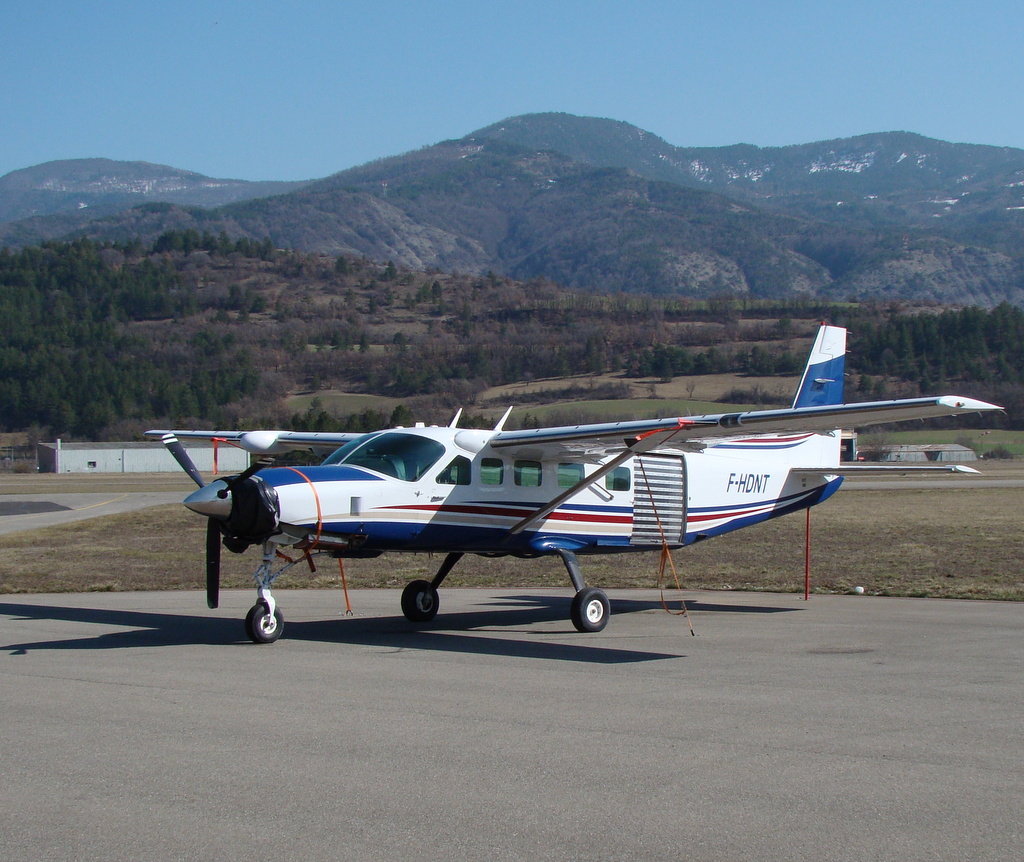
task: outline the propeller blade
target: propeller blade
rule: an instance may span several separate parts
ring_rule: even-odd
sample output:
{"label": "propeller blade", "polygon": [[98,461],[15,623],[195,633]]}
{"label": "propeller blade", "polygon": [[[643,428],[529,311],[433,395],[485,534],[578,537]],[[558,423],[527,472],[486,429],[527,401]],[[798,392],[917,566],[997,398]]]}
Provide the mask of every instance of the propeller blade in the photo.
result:
{"label": "propeller blade", "polygon": [[212,518],[208,520],[207,529],[206,554],[206,573],[207,603],[209,608],[214,609],[218,607],[219,603],[221,550],[221,532],[217,523]]}
{"label": "propeller blade", "polygon": [[174,434],[166,434],[161,439],[167,449],[181,467],[193,480],[200,488],[205,487],[205,483],[194,463],[182,445]]}
{"label": "propeller blade", "polygon": [[225,487],[217,492],[217,496],[223,499],[238,485],[242,483],[252,476],[257,472],[273,463],[273,459],[267,458],[258,460],[250,465],[244,472],[233,478],[227,481]]}

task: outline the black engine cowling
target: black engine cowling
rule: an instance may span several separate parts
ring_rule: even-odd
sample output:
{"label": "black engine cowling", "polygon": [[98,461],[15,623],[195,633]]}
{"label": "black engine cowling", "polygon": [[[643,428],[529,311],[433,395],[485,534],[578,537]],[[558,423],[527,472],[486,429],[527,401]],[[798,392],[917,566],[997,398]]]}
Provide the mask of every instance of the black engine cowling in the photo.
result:
{"label": "black engine cowling", "polygon": [[280,513],[278,497],[274,488],[256,476],[252,476],[240,483],[231,487],[232,506],[230,516],[223,522],[224,546],[234,553],[241,553],[253,544],[261,544],[278,531]]}

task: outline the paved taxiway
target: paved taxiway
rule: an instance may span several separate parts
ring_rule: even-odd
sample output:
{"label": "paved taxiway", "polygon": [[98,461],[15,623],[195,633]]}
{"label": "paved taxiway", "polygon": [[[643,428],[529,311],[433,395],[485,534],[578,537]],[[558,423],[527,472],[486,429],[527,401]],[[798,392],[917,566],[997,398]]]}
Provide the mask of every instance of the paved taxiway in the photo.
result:
{"label": "paved taxiway", "polygon": [[11,495],[0,495],[0,535],[21,532],[114,514],[135,511],[153,506],[180,503],[185,495],[179,491],[161,492],[101,493],[58,493]]}
{"label": "paved taxiway", "polygon": [[0,473],[0,535],[29,531],[112,514],[121,514],[159,505],[179,503],[196,487],[183,473],[165,474],[20,474]]}
{"label": "paved taxiway", "polygon": [[568,591],[443,589],[441,616],[420,630],[398,616],[398,591],[354,591],[355,617],[345,617],[339,591],[279,591],[287,630],[272,647],[245,643],[240,620],[254,598],[249,591],[224,593],[221,610],[208,611],[199,593],[139,593],[0,597],[0,851],[5,862],[46,859],[161,860],[682,860],[1018,860],[1024,841],[1024,736],[1021,732],[1024,656],[1024,605],[838,596],[691,593],[697,637],[660,608],[656,591],[611,591],[614,617],[600,635],[578,635],[567,622]]}

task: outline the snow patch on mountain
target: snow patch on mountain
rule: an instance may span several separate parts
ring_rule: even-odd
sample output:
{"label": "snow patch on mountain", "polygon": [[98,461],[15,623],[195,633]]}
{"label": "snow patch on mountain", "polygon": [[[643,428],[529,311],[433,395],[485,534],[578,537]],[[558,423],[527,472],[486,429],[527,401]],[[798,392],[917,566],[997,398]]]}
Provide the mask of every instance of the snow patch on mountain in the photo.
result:
{"label": "snow patch on mountain", "polygon": [[831,151],[822,158],[815,159],[808,168],[808,173],[812,174],[826,172],[860,173],[874,165],[877,154],[874,150],[858,155],[839,155],[835,151]]}

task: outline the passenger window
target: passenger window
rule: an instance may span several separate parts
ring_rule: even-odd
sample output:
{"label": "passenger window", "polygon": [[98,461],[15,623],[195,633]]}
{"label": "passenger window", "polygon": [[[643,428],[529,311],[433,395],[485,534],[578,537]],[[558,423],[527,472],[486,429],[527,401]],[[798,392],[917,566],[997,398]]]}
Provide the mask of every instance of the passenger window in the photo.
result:
{"label": "passenger window", "polygon": [[625,467],[618,467],[605,476],[605,481],[606,489],[610,491],[626,491],[630,490],[631,484],[631,476],[629,468]]}
{"label": "passenger window", "polygon": [[584,465],[579,463],[560,463],[558,466],[558,483],[559,487],[566,488],[572,487],[584,479]]}
{"label": "passenger window", "polygon": [[525,487],[540,487],[542,480],[542,466],[540,462],[527,460],[517,460],[514,465],[514,481],[515,485]]}
{"label": "passenger window", "polygon": [[501,459],[493,458],[485,458],[481,460],[480,469],[480,477],[482,485],[489,485],[493,486],[503,484],[503,478],[504,464]]}
{"label": "passenger window", "polygon": [[470,485],[471,466],[470,462],[466,457],[458,456],[437,476],[436,480],[438,484],[456,485]]}

